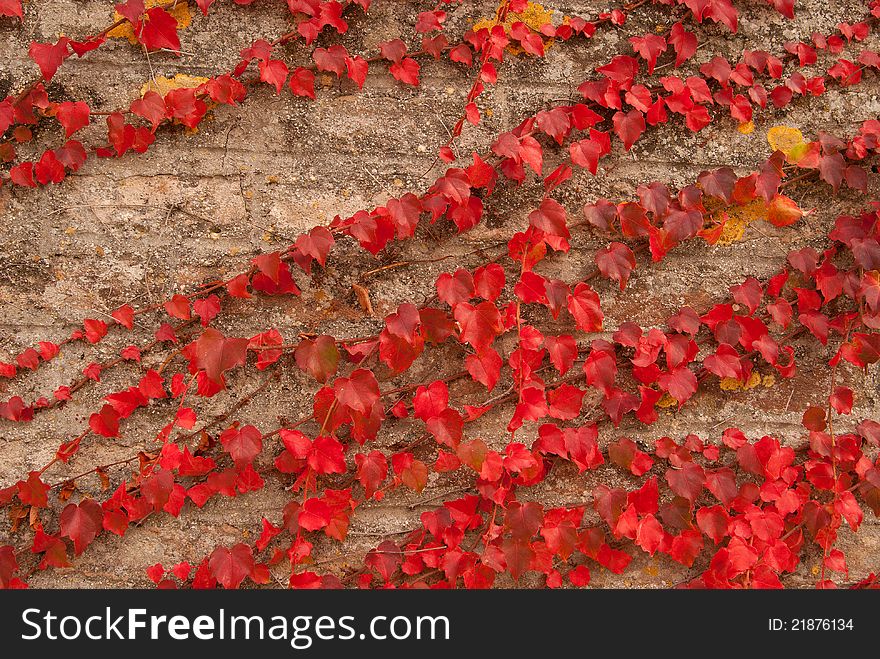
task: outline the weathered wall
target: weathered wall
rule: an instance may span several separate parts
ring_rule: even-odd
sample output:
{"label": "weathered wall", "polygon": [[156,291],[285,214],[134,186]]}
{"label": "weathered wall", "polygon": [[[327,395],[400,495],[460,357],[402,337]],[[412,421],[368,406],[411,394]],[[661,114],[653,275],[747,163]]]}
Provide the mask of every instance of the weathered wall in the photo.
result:
{"label": "weathered wall", "polygon": [[[458,116],[471,79],[458,68],[426,61],[419,89],[404,88],[383,72],[371,73],[362,93],[348,83],[323,85],[316,102],[258,91],[239,108],[217,108],[196,135],[165,129],[147,155],[90,162],[61,185],[32,191],[0,189],[0,360],[41,339],[63,339],[73,324],[126,303],[153,303],[207,280],[238,271],[258,252],[283,248],[300,231],[427,184],[435,151]],[[524,223],[537,189],[530,184],[498,194],[483,224],[462,237],[426,232],[374,260],[345,246],[300,299],[233,302],[218,326],[241,337],[274,325],[286,336],[316,329],[342,337],[372,333],[399,302],[427,297],[438,272],[478,263],[477,256],[460,256],[505,237]],[[742,172],[769,155],[766,128],[783,122],[813,136],[820,129],[847,134],[880,111],[875,78],[861,85],[758,116],[756,131],[742,135],[731,120],[721,120],[695,136],[675,122],[651,131],[627,154],[619,152],[597,179],[581,172],[556,196],[572,214],[599,196],[627,200],[638,184],[657,179],[677,186],[691,182],[701,170],[728,164]],[[819,244],[835,214],[862,203],[855,195],[830,198],[822,185],[806,190],[802,203],[817,209],[807,220],[782,231],[762,222],[748,227],[741,242],[711,247],[695,240],[659,265],[642,264],[624,294],[603,286],[603,305],[610,331],[626,319],[652,326],[686,302],[701,311],[747,275],[766,276],[779,267],[789,249]],[[123,39],[62,67],[49,92],[86,99],[97,109],[127,105],[151,75],[209,75],[235,66],[238,50],[260,35],[269,38],[284,31],[283,3],[273,0],[244,8],[221,2],[182,33],[184,56],[145,56]],[[259,532],[262,513],[277,521],[288,494],[272,481],[261,493],[211,502],[176,519],[152,516],[122,539],[104,536],[70,569],[37,573],[31,583],[53,587],[146,585],[143,568],[156,562],[197,561],[219,543],[233,543]],[[648,431],[632,422],[604,431],[606,440],[625,435],[644,441],[691,432],[716,440],[723,428],[735,424],[751,436],[772,435],[800,443],[802,409],[828,395],[827,354],[808,341],[799,350],[803,367],[796,378],[746,392],[711,391],[678,413],[669,408]],[[486,148],[491,138],[554,99],[578,97],[576,88],[592,68],[625,47],[625,39],[665,23],[664,12],[638,10],[624,29],[602,32],[592,43],[551,47],[545,61],[512,58],[500,67],[499,83],[485,92],[480,107],[491,109],[479,127],[468,127],[459,143],[462,155]],[[128,385],[137,373],[122,366],[63,409],[25,424],[0,423],[0,488],[48,461],[61,439],[77,434],[103,395]],[[0,96],[20,88],[35,72],[25,53],[30,40],[50,40],[60,33],[83,35],[104,27],[112,15],[111,3],[92,0],[46,0],[29,4],[23,28],[6,21],[0,25]],[[710,46],[697,53],[698,64],[717,51],[734,59],[745,48],[768,48],[861,16],[861,2],[799,1],[793,22],[754,2],[744,13],[737,36],[710,28]],[[322,556],[355,562],[385,534],[409,529],[430,500],[462,484],[437,476],[421,496],[396,493],[357,512],[348,543],[321,548]],[[127,424],[121,440],[89,441],[72,465],[50,471],[53,480],[132,454],[133,448],[149,447],[165,417],[161,409],[148,409]],[[427,3],[375,1],[367,21],[355,20],[342,42],[354,52],[364,52],[385,39],[410,35],[414,17]],[[309,409],[311,386],[301,373],[288,371],[240,415],[241,419],[268,429]],[[3,394],[48,395],[97,357],[111,357],[123,344],[119,336],[92,349],[71,348],[38,375],[16,382]],[[690,572],[666,559],[641,557],[622,578],[596,571],[595,585],[656,587],[684,581]],[[560,468],[534,494],[549,504],[583,502],[593,488],[593,477]],[[856,539],[843,533],[853,579],[877,569],[880,528],[873,517]],[[350,288],[358,273],[395,260],[428,258],[451,254],[448,261],[389,271],[366,279],[376,316],[364,314]],[[850,369],[843,376],[858,393],[857,418],[880,417],[876,369],[866,377]],[[580,235],[562,274],[570,281],[589,269],[600,239]],[[460,33],[474,20],[493,13],[494,3],[481,1],[450,8],[449,32]],[[502,414],[490,413],[471,431],[493,445],[504,441]],[[426,379],[449,368],[441,350],[416,362],[413,379]],[[564,13],[594,14],[604,3],[561,1],[552,6]],[[788,584],[811,585],[820,556],[814,554]],[[404,422],[384,443],[405,445],[421,432]],[[236,373],[230,379],[233,390],[246,392],[259,384],[259,377]],[[206,418],[227,408],[230,399],[222,394],[199,406]],[[288,48],[290,60],[302,59],[301,46]],[[8,523],[0,520],[0,542],[7,540]]]}

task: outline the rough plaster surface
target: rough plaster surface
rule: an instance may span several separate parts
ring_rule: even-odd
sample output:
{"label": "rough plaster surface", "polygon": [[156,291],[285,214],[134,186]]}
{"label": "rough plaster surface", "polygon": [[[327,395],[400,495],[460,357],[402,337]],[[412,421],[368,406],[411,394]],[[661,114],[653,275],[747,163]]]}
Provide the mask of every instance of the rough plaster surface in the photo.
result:
{"label": "rough plaster surface", "polygon": [[[61,185],[32,191],[0,189],[0,360],[42,339],[61,340],[83,318],[103,314],[127,302],[139,307],[242,269],[255,254],[285,248],[299,232],[410,190],[422,191],[438,172],[432,157],[459,114],[471,80],[460,68],[424,61],[420,88],[405,88],[375,66],[361,92],[348,83],[319,85],[316,103],[258,90],[239,107],[215,109],[196,135],[165,129],[147,155],[89,162]],[[539,189],[528,181],[520,190],[506,187],[494,195],[481,226],[458,238],[443,226],[418,231],[417,240],[394,246],[375,258],[344,244],[298,299],[239,301],[228,304],[216,324],[226,333],[244,337],[275,326],[286,336],[315,330],[341,337],[373,333],[400,302],[428,298],[438,272],[480,263],[473,250],[497,243],[525,223]],[[785,123],[813,137],[819,129],[846,135],[880,110],[876,77],[870,74],[862,85],[759,115],[754,133],[742,135],[731,120],[720,120],[695,136],[675,122],[649,131],[628,154],[617,152],[597,178],[581,172],[555,195],[574,214],[595,198],[630,199],[638,184],[658,179],[673,186],[691,183],[701,170],[729,164],[742,173],[770,154],[764,135],[770,126]],[[746,276],[773,274],[789,249],[820,244],[833,217],[865,201],[851,194],[832,199],[823,186],[803,190],[802,204],[817,211],[794,228],[779,230],[763,222],[749,226],[741,243],[711,247],[696,241],[672,253],[660,266],[642,262],[624,294],[600,283],[608,330],[629,319],[645,326],[658,325],[685,302],[703,311]],[[271,478],[262,492],[211,501],[201,511],[189,505],[179,519],[153,515],[121,539],[105,534],[69,569],[38,572],[29,581],[38,587],[148,586],[144,568],[157,562],[198,561],[215,546],[253,538],[264,515],[276,523],[289,496],[280,480]],[[152,55],[149,64],[139,49],[120,39],[81,60],[71,59],[51,83],[50,96],[87,99],[95,110],[128,105],[151,75],[211,75],[234,67],[239,50],[256,37],[271,37],[285,31],[283,3],[274,0],[244,8],[220,1],[182,33],[183,57]],[[602,431],[603,442],[625,435],[642,442],[693,432],[712,441],[733,424],[755,438],[770,433],[792,444],[802,442],[801,413],[808,404],[822,401],[829,389],[828,354],[809,340],[798,347],[799,371],[797,378],[747,392],[708,391],[679,412],[667,409],[649,429],[632,421]],[[626,38],[668,23],[667,12],[643,7],[621,29],[601,32],[594,40],[553,46],[544,61],[509,57],[499,69],[499,83],[481,96],[481,108],[493,110],[479,127],[467,127],[458,145],[465,159],[473,149],[485,151],[493,136],[557,99],[577,99],[576,85],[617,51],[626,51]],[[47,462],[62,439],[76,435],[107,393],[129,386],[139,375],[133,366],[122,366],[76,396],[73,402],[26,425],[0,422],[0,488]],[[90,0],[46,0],[27,5],[25,24],[0,23],[0,96],[17,91],[34,73],[26,54],[28,42],[96,32],[110,22],[113,3]],[[861,3],[800,0],[793,23],[759,3],[746,3],[737,36],[712,27],[700,30],[709,42],[694,57],[698,65],[718,52],[734,59],[745,48],[769,48],[862,16]],[[399,492],[358,509],[346,544],[323,542],[316,552],[337,573],[389,534],[411,529],[420,512],[468,483],[435,473],[423,495]],[[161,403],[136,413],[118,440],[88,440],[73,463],[46,474],[51,482],[156,446],[153,439],[169,413]],[[18,380],[1,393],[33,399],[67,382],[91,361],[112,356],[126,343],[144,341],[149,333],[137,327],[133,337],[115,334],[94,348],[70,347],[39,375]],[[278,381],[236,417],[268,430],[309,410],[313,385],[297,369],[285,369]],[[352,52],[363,52],[398,34],[410,39],[415,15],[427,3],[375,1],[367,19],[355,18],[342,41]],[[594,586],[664,587],[696,574],[666,559],[640,555],[620,578],[596,569]],[[624,478],[611,469],[579,476],[573,468],[561,468],[528,494],[548,505],[586,501],[598,479]],[[842,533],[852,580],[877,570],[880,528],[871,514],[857,537]],[[569,258],[548,264],[555,275],[572,282],[589,269],[601,238],[580,233]],[[880,418],[877,374],[845,369],[843,379],[858,392],[855,418]],[[445,261],[390,270],[361,280],[370,292],[374,317],[363,312],[350,288],[361,273],[386,263],[449,256]],[[411,382],[448,374],[454,345],[422,355],[412,369]],[[455,35],[494,9],[493,2],[466,2],[450,8],[449,33]],[[467,430],[495,448],[506,443],[506,416],[493,411]],[[401,421],[379,438],[381,446],[401,448],[421,434],[418,424]],[[786,584],[811,587],[821,555],[813,553]],[[230,390],[242,394],[260,385],[260,376],[251,369],[230,374]],[[225,393],[198,403],[200,419],[224,412],[233,398]],[[550,5],[561,12],[593,15],[607,4],[563,1]],[[476,404],[486,396],[477,388],[459,382],[453,392]],[[302,46],[289,46],[287,62],[303,61]],[[97,477],[81,481],[83,491],[99,494]],[[9,524],[0,520],[0,543],[9,541]],[[144,362],[152,367],[165,357],[154,353]],[[119,468],[109,471],[115,482],[127,475]]]}

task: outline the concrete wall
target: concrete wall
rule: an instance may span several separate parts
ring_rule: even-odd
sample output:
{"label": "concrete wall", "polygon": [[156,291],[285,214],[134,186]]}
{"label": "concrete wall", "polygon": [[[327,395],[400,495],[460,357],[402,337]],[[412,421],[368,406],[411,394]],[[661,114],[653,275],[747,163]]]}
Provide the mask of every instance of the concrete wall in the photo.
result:
{"label": "concrete wall", "polygon": [[[349,83],[320,83],[316,103],[259,89],[241,107],[215,109],[196,134],[164,129],[147,155],[91,161],[61,185],[35,190],[0,188],[0,360],[41,339],[60,340],[82,319],[106,313],[123,303],[146,304],[241,269],[256,253],[284,248],[302,230],[410,190],[422,191],[438,170],[425,174],[460,112],[472,80],[458,67],[424,61],[420,88],[403,87],[376,66],[361,93]],[[478,256],[460,256],[510,235],[533,208],[537,185],[497,192],[483,224],[460,238],[438,229],[373,258],[345,245],[298,299],[233,302],[217,324],[228,333],[244,337],[274,325],[286,336],[317,329],[341,337],[373,333],[381,327],[379,319],[402,302],[428,296],[437,273],[479,263]],[[555,196],[574,214],[596,197],[629,200],[638,184],[655,180],[684,186],[704,169],[728,165],[743,173],[770,154],[765,130],[783,122],[813,137],[819,129],[846,135],[880,110],[876,77],[868,73],[865,84],[758,115],[754,133],[742,135],[731,120],[720,120],[695,136],[677,123],[651,130],[629,153],[617,152],[597,178],[581,172]],[[817,211],[797,226],[781,230],[762,222],[749,226],[740,242],[712,247],[694,241],[658,266],[642,262],[624,294],[600,284],[608,330],[627,320],[655,326],[685,302],[702,311],[747,275],[766,276],[777,270],[789,249],[820,245],[833,217],[864,202],[857,196],[830,197],[825,186],[807,188],[801,202]],[[49,89],[52,98],[83,98],[100,111],[127,105],[151,76],[211,75],[235,66],[239,50],[256,37],[272,37],[285,31],[284,2],[269,0],[244,8],[222,0],[181,33],[184,56],[152,55],[149,63],[140,49],[121,39],[63,67]],[[288,495],[276,480],[263,491],[189,510],[178,519],[154,515],[121,539],[103,536],[69,569],[37,573],[31,583],[51,587],[146,585],[143,568],[156,562],[197,561],[217,545],[253,538],[263,514],[277,522]],[[802,442],[801,412],[829,392],[828,353],[809,341],[799,347],[800,372],[795,379],[741,393],[711,389],[681,411],[667,410],[649,430],[633,421],[603,432],[603,441],[625,435],[646,443],[666,434],[678,439],[689,431],[715,441],[725,427],[736,425],[752,437],[772,434],[794,444]],[[593,41],[553,45],[544,61],[510,57],[500,68],[499,82],[482,96],[483,124],[465,129],[458,152],[485,151],[492,138],[554,99],[577,98],[576,86],[615,52],[627,50],[626,39],[668,23],[667,10],[638,9],[624,28],[600,32]],[[111,3],[92,0],[46,0],[27,4],[25,24],[0,21],[0,96],[17,91],[36,71],[26,54],[29,41],[93,33],[111,21]],[[0,488],[48,461],[60,441],[79,432],[103,395],[129,385],[138,372],[127,366],[116,369],[66,407],[25,425],[0,422]],[[746,3],[737,36],[709,26],[695,60],[700,64],[717,52],[736,60],[743,49],[771,48],[862,16],[861,2],[799,1],[796,21],[788,21],[760,3]],[[326,543],[316,551],[341,570],[388,534],[411,528],[430,499],[466,484],[436,474],[422,496],[400,492],[358,510],[346,545]],[[50,471],[51,481],[150,447],[168,412],[160,404],[136,414],[118,440],[89,440],[71,466]],[[411,39],[415,14],[433,3],[376,1],[367,19],[356,18],[342,41],[352,52],[365,52],[395,35]],[[293,368],[239,415],[267,430],[310,409],[311,384]],[[70,347],[52,365],[9,386],[3,395],[46,396],[95,359],[114,355],[131,337],[116,336],[93,349]],[[681,582],[692,573],[666,559],[641,556],[621,578],[596,570],[595,585],[657,587]],[[533,494],[547,505],[585,501],[596,477],[561,468]],[[880,529],[871,514],[858,538],[843,534],[852,579],[877,569]],[[363,312],[350,288],[360,272],[397,260],[430,258],[453,254],[448,261],[388,271],[365,280],[376,316]],[[843,378],[857,391],[857,418],[878,417],[877,374],[844,369]],[[582,232],[576,238],[571,256],[556,266],[568,281],[589,270],[601,239]],[[455,35],[494,10],[494,3],[478,1],[450,7],[449,33]],[[449,371],[452,346],[419,358],[411,379],[424,380]],[[491,445],[503,444],[506,416],[490,413],[471,431]],[[379,443],[402,446],[421,434],[416,424],[401,423]],[[786,583],[810,586],[821,555],[813,554]],[[251,368],[229,378],[233,391],[248,392],[261,381]],[[564,13],[593,14],[606,4],[562,1],[552,6]],[[225,410],[231,399],[224,394],[198,404],[203,419]],[[305,61],[302,45],[287,48],[288,62]],[[97,494],[99,483],[95,477],[81,486]],[[7,540],[8,522],[0,520],[0,543]],[[455,392],[464,396],[478,392],[462,384]]]}

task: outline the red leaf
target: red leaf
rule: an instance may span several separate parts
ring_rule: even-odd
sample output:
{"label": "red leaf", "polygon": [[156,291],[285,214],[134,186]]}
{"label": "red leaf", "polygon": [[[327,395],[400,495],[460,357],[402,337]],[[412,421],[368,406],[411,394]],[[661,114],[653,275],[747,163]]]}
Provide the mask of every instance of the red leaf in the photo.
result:
{"label": "red leaf", "polygon": [[297,96],[305,96],[314,99],[316,98],[314,89],[315,75],[311,70],[300,67],[295,69],[289,80],[289,86],[292,93]]}
{"label": "red leaf", "polygon": [[300,369],[308,373],[316,380],[323,383],[336,373],[338,366],[340,355],[334,338],[326,335],[322,335],[313,339],[303,339],[295,350],[295,360]]}
{"label": "red leaf", "polygon": [[126,304],[112,312],[111,316],[121,325],[130,330],[133,328],[134,310],[130,305]]}
{"label": "red leaf", "polygon": [[709,171],[705,171],[700,174],[698,178],[698,182],[706,194],[723,199],[727,204],[731,203],[733,190],[737,177],[734,171],[728,167],[723,167],[718,169]]}
{"label": "red leaf", "polygon": [[48,499],[47,494],[50,488],[48,485],[42,482],[39,472],[33,471],[30,472],[26,481],[19,481],[16,485],[18,497],[23,504],[39,508],[45,508],[48,504]]}
{"label": "red leaf", "polygon": [[530,225],[551,236],[555,236],[567,240],[570,236],[566,223],[566,215],[564,207],[554,200],[549,198],[544,198],[538,209],[530,213],[529,218]]}
{"label": "red leaf", "polygon": [[578,329],[587,332],[602,332],[604,315],[601,310],[599,297],[588,284],[582,282],[577,284],[573,293],[568,296],[567,301],[568,310],[575,319]]}
{"label": "red leaf", "polygon": [[657,380],[660,387],[665,391],[681,405],[693,396],[697,389],[697,379],[693,372],[686,366],[680,366],[661,373]]}
{"label": "red leaf", "polygon": [[[0,0],[0,15],[4,16],[23,18],[21,2],[20,0]],[[6,584],[0,578],[0,583]]]}
{"label": "red leaf", "polygon": [[572,585],[576,587],[585,587],[589,585],[590,581],[590,571],[588,567],[584,565],[580,565],[568,572],[568,578]]}
{"label": "red leaf", "polygon": [[89,420],[89,425],[92,431],[100,435],[107,437],[115,437],[119,436],[119,423],[120,415],[112,405],[104,405],[100,412],[92,414]]}
{"label": "red leaf", "polygon": [[381,451],[373,450],[368,455],[360,454],[355,455],[355,462],[357,466],[357,477],[365,491],[365,497],[369,499],[374,495],[386,478],[388,473],[388,466],[386,457]]}
{"label": "red leaf", "polygon": [[495,337],[503,328],[498,310],[493,303],[485,301],[475,306],[468,303],[456,304],[454,308],[454,316],[461,328],[461,341],[470,344],[478,351],[482,350],[490,345]]}
{"label": "red leaf", "polygon": [[380,392],[378,382],[371,371],[364,369],[357,369],[349,377],[337,378],[334,383],[334,389],[337,400],[344,406],[363,414],[369,414],[373,407],[379,400]]}
{"label": "red leaf", "polygon": [[652,557],[661,546],[665,537],[665,533],[662,527],[653,514],[649,514],[639,520],[635,540],[638,545]]}
{"label": "red leaf", "polygon": [[442,273],[438,277],[435,284],[439,298],[451,306],[454,306],[460,303],[467,302],[475,295],[475,283],[471,273],[464,269],[457,269],[454,274]]}
{"label": "red leaf", "polygon": [[208,379],[221,388],[225,388],[224,372],[228,370],[245,364],[248,340],[243,338],[227,338],[218,330],[211,328],[206,328],[197,340],[187,346],[183,350],[184,356],[189,359],[191,372],[204,371]]}
{"label": "red leaf", "polygon": [[838,414],[850,414],[853,406],[853,391],[846,387],[839,386],[834,389],[829,399],[832,406]]}
{"label": "red leaf", "polygon": [[783,195],[776,194],[768,206],[767,214],[767,218],[774,226],[783,227],[791,225],[803,216],[803,213],[795,201]]}
{"label": "red leaf", "polygon": [[359,89],[362,89],[368,73],[369,64],[365,59],[359,56],[355,56],[353,57],[347,57],[345,61],[349,78],[358,85]]}
{"label": "red leaf", "polygon": [[500,378],[500,370],[503,364],[502,359],[495,349],[491,347],[487,347],[475,354],[469,354],[465,359],[466,368],[468,372],[474,380],[486,386],[489,391],[492,391]]}
{"label": "red leaf", "polygon": [[413,453],[399,453],[392,455],[391,461],[393,470],[397,477],[397,481],[419,493],[423,490],[427,483],[427,478],[428,474],[427,467],[422,461],[414,459]]}
{"label": "red leaf", "polygon": [[43,154],[39,162],[36,163],[34,173],[38,182],[43,185],[50,183],[57,184],[64,180],[66,174],[64,166],[53,151],[47,149]]}
{"label": "red leaf", "polygon": [[275,87],[276,89],[276,94],[280,94],[281,90],[286,82],[289,70],[287,66],[283,61],[270,59],[266,61],[259,61],[260,80]]}
{"label": "red leaf", "polygon": [[617,242],[611,242],[608,247],[598,251],[595,258],[598,268],[603,275],[618,282],[621,290],[624,290],[630,274],[636,265],[635,257],[633,252],[627,245]]}
{"label": "red leaf", "polygon": [[79,556],[103,529],[103,511],[100,505],[92,499],[84,499],[79,505],[69,504],[65,507],[60,516],[61,535],[69,538],[74,542],[75,554]]}
{"label": "red leaf", "polygon": [[43,79],[47,81],[51,80],[54,75],[63,62],[70,54],[68,50],[69,39],[62,37],[55,43],[42,43],[32,42],[29,49],[29,57],[39,66]]}
{"label": "red leaf", "polygon": [[687,499],[693,503],[699,495],[703,488],[705,481],[705,474],[703,468],[692,462],[686,462],[679,469],[671,468],[666,471],[665,477],[671,488],[675,493]]}
{"label": "red leaf", "polygon": [[698,45],[696,35],[684,29],[681,23],[677,22],[673,26],[667,41],[674,47],[676,54],[675,67],[678,67],[695,53]]}
{"label": "red leaf", "polygon": [[237,589],[243,581],[247,577],[253,572],[255,566],[252,548],[240,542],[230,549],[223,547],[217,547],[210,556],[208,566],[211,574],[225,589]]}
{"label": "red leaf", "polygon": [[616,112],[612,119],[615,132],[623,143],[625,149],[627,152],[645,130],[646,126],[643,113],[636,108],[626,113],[620,112]]}
{"label": "red leaf", "polygon": [[803,426],[810,431],[819,432],[824,431],[827,425],[826,420],[826,415],[825,410],[819,407],[810,405],[803,414],[802,421]]}
{"label": "red leaf", "polygon": [[[660,36],[651,34],[647,34],[642,37],[633,37],[629,39],[635,51],[647,62],[648,68],[648,74],[653,73],[656,62],[660,54],[666,51],[667,46],[666,39]],[[680,28],[680,23],[675,24]]]}
{"label": "red leaf", "polygon": [[219,314],[220,310],[220,302],[218,297],[212,294],[206,298],[201,298],[194,301],[192,306],[195,313],[198,316],[203,327],[207,327],[211,320]]}
{"label": "red leaf", "polygon": [[572,160],[576,165],[587,168],[593,175],[597,174],[598,162],[601,157],[611,152],[610,139],[607,133],[602,132],[590,129],[590,138],[585,140],[581,140],[570,145],[570,153]]}
{"label": "red leaf", "polygon": [[564,335],[556,336],[550,335],[545,337],[545,344],[551,361],[562,376],[570,369],[578,355],[577,345],[575,339],[569,335]]}
{"label": "red leaf", "polygon": [[341,443],[333,437],[327,436],[319,436],[313,441],[307,456],[308,465],[318,474],[345,473],[346,469],[343,447]]}
{"label": "red leaf", "polygon": [[177,19],[161,7],[154,7],[146,11],[146,21],[142,25],[139,36],[140,42],[149,50],[167,49],[179,55],[180,43],[177,33]]}
{"label": "red leaf", "polygon": [[191,316],[189,299],[183,295],[175,294],[172,298],[164,303],[164,307],[167,313],[172,317],[184,320],[188,320]]}
{"label": "red leaf", "polygon": [[66,137],[69,137],[76,132],[89,124],[90,108],[85,102],[80,101],[76,102],[64,102],[59,105],[56,111],[56,117],[65,129]]}
{"label": "red leaf", "polygon": [[391,64],[389,70],[393,77],[399,81],[414,86],[418,86],[419,82],[419,78],[420,66],[417,61],[411,58],[404,58],[402,61]]}
{"label": "red leaf", "polygon": [[403,555],[400,548],[392,541],[386,540],[379,544],[377,548],[369,552],[364,560],[365,565],[370,568],[375,569],[387,584],[403,560]]}
{"label": "red leaf", "polygon": [[240,428],[233,426],[224,431],[220,436],[220,442],[233,459],[237,468],[241,468],[251,463],[262,450],[262,435],[258,429],[251,424]]}
{"label": "red leaf", "polygon": [[617,441],[608,445],[608,451],[610,460],[616,464],[628,470],[636,476],[640,476],[650,470],[654,462],[649,455],[638,449],[636,443],[627,438],[621,438]]}
{"label": "red leaf", "polygon": [[169,91],[164,98],[167,111],[167,116],[178,121],[185,126],[192,129],[196,128],[208,110],[204,101],[197,97],[196,90],[191,88],[177,88]]}
{"label": "red leaf", "polygon": [[474,271],[473,280],[475,293],[486,300],[491,301],[495,301],[501,293],[505,284],[505,276],[504,269],[499,265],[494,262],[485,266],[481,266]]}

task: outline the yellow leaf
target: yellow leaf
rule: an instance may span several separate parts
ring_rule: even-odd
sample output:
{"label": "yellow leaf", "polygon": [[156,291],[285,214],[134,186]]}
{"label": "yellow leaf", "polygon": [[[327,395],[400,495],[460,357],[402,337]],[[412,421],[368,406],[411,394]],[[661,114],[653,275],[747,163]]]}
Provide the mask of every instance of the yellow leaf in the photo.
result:
{"label": "yellow leaf", "polygon": [[756,199],[742,206],[734,206],[726,210],[726,220],[720,236],[715,245],[729,245],[742,240],[747,226],[754,221],[767,219],[767,205],[760,199]]}
{"label": "yellow leaf", "polygon": [[753,133],[755,129],[755,125],[753,121],[744,122],[739,124],[737,128],[738,131],[743,134],[746,135]]}
{"label": "yellow leaf", "polygon": [[769,129],[767,135],[767,139],[770,146],[774,151],[779,150],[790,159],[794,159],[798,152],[802,153],[805,143],[803,135],[799,129],[780,125]]}
{"label": "yellow leaf", "polygon": [[[509,12],[506,19],[501,23],[504,27],[508,35],[514,22],[521,22],[540,35],[540,27],[551,22],[553,12],[538,3],[528,2],[525,10],[521,13]],[[475,33],[484,28],[490,30],[500,23],[493,17],[482,19],[473,24],[472,29]],[[510,45],[506,48],[510,53],[516,55],[522,53],[522,49],[514,45]],[[555,40],[549,39],[545,41],[545,47],[551,47]],[[567,16],[563,22],[568,21]]]}
{"label": "yellow leaf", "polygon": [[146,83],[141,87],[140,91],[141,97],[149,91],[153,91],[164,97],[170,91],[174,89],[185,88],[196,88],[207,82],[208,78],[197,76],[192,76],[185,74],[176,74],[173,78],[169,78],[160,76]]}

